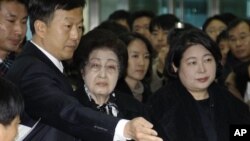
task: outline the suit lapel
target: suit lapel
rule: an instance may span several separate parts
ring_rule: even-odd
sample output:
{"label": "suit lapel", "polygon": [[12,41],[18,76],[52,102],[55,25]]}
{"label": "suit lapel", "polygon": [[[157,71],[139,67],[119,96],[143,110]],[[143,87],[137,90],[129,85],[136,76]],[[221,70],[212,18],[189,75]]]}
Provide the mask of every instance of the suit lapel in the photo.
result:
{"label": "suit lapel", "polygon": [[20,57],[29,56],[33,56],[33,58],[35,58],[43,62],[58,73],[62,74],[60,70],[56,67],[50,59],[42,52],[32,43],[29,41],[26,45],[24,51],[23,50],[23,54],[20,55]]}

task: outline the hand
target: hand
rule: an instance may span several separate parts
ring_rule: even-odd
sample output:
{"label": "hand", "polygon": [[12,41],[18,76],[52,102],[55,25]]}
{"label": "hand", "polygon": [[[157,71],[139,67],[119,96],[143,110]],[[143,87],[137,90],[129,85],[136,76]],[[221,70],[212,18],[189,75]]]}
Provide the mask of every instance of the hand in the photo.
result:
{"label": "hand", "polygon": [[139,118],[135,118],[128,122],[125,126],[124,134],[126,138],[131,138],[137,141],[162,141],[162,139],[156,136],[158,135],[156,131],[152,129],[153,127],[153,125],[149,122],[143,118],[141,117],[137,117]]}

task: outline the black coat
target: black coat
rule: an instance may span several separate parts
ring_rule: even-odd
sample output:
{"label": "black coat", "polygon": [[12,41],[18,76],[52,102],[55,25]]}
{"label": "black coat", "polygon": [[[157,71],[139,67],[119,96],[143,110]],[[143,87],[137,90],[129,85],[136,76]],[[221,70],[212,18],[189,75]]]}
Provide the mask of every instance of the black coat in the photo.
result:
{"label": "black coat", "polygon": [[[115,91],[115,98],[112,98],[115,100],[111,101],[116,104],[119,112],[118,117],[126,119],[132,119],[136,117],[143,117],[147,119],[149,118],[149,114],[146,105],[143,104],[132,97],[132,96],[125,94],[124,93]],[[90,101],[86,93],[84,88],[84,84],[81,84],[75,92],[75,96],[79,101],[82,104],[87,107],[89,107],[93,109],[98,111],[96,107],[96,105],[91,102]]]}
{"label": "black coat", "polygon": [[[73,91],[65,76],[58,69],[36,46],[29,41],[25,46],[23,51],[19,57],[15,61],[8,73],[6,77],[16,84],[20,89],[25,101],[25,111],[31,119],[35,121],[39,118],[42,118],[36,129],[30,134],[26,140],[31,141],[75,141],[80,138],[92,141],[98,141],[103,140],[109,141],[113,139],[115,128],[119,120],[119,119],[94,111],[81,105],[75,97],[73,97]],[[23,125],[28,125],[29,120],[23,120]]]}
{"label": "black coat", "polygon": [[[179,80],[170,80],[167,85],[157,91],[150,100],[149,103],[152,107],[152,112],[153,122],[160,135],[164,140],[169,141],[208,141],[201,119],[198,108],[196,104],[196,101],[191,95],[184,87]],[[234,97],[226,90],[214,83],[208,88],[210,100],[209,108],[214,116],[214,125],[217,136],[217,141],[229,141],[229,124],[250,124],[250,115],[248,107],[245,104]]]}
{"label": "black coat", "polygon": [[[133,94],[131,90],[126,82],[124,78],[121,78],[117,83],[117,85],[115,89],[115,90],[131,96],[133,96]],[[142,82],[144,88],[144,92],[142,94],[142,103],[146,103],[146,102],[152,93],[149,85],[143,81]]]}

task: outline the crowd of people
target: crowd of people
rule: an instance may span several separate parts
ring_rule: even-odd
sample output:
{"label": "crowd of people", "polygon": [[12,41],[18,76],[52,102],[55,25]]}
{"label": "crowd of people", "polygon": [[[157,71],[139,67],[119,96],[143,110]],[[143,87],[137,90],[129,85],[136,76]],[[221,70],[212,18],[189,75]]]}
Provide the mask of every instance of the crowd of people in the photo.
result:
{"label": "crowd of people", "polygon": [[[83,10],[86,4],[85,0],[55,0],[51,1],[43,0],[1,0],[0,5],[0,106],[0,140],[7,141],[19,140],[30,141],[122,141],[130,140],[143,141],[222,141],[229,141],[230,134],[229,129],[231,125],[250,125],[250,21],[236,16],[230,13],[220,14],[208,17],[201,28],[181,20],[173,14],[158,14],[145,10],[131,12],[124,10],[118,10],[111,13],[107,20],[84,34],[84,18]],[[27,22],[28,16],[32,38],[26,41]]]}

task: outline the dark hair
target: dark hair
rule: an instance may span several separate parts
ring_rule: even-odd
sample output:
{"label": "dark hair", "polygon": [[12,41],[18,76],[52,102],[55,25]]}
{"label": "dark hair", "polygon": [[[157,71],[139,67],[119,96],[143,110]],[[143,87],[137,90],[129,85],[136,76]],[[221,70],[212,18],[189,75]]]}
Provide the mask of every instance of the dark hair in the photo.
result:
{"label": "dark hair", "polygon": [[223,30],[218,36],[216,40],[217,45],[219,45],[220,42],[224,40],[228,40],[229,38],[226,30]]}
{"label": "dark hair", "polygon": [[174,27],[175,28],[170,29],[167,37],[167,41],[169,45],[170,49],[174,43],[178,41],[178,37],[185,31],[192,29],[196,29],[198,27],[193,26],[192,24],[180,22],[177,22]]}
{"label": "dark hair", "polygon": [[249,21],[247,19],[237,18],[235,19],[231,22],[230,23],[227,28],[227,33],[231,30],[235,28],[237,26],[242,23],[245,23],[250,27]]}
{"label": "dark hair", "polygon": [[178,42],[176,42],[170,49],[167,58],[165,66],[166,75],[171,78],[177,78],[178,76],[178,74],[173,71],[173,66],[172,68],[173,63],[177,68],[179,68],[181,60],[185,51],[190,47],[193,45],[200,44],[206,48],[212,54],[215,59],[216,65],[217,66],[216,73],[216,77],[218,77],[221,73],[222,69],[221,60],[222,57],[218,46],[217,45],[206,33],[199,29],[191,29],[183,32],[178,38]]}
{"label": "dark hair", "polygon": [[113,21],[105,21],[103,22],[96,27],[98,29],[104,29],[112,31],[112,32],[118,36],[124,33],[125,33],[129,32],[127,28]]}
{"label": "dark hair", "polygon": [[115,11],[109,15],[108,20],[114,21],[122,19],[129,21],[128,20],[130,16],[130,13],[128,11],[124,10],[117,10]]}
{"label": "dark hair", "polygon": [[75,8],[82,7],[84,7],[86,3],[85,4],[85,0],[29,0],[29,6],[28,10],[30,22],[30,28],[33,35],[35,33],[34,24],[36,20],[40,20],[46,23],[50,23],[48,22],[53,18],[54,14],[55,11],[60,9],[65,10],[71,10]]}
{"label": "dark hair", "polygon": [[237,18],[237,16],[231,13],[224,13],[220,14],[221,17],[224,22],[228,25],[230,24],[230,22]]}
{"label": "dark hair", "polygon": [[206,31],[207,26],[214,20],[218,20],[225,24],[226,25],[228,24],[223,20],[222,16],[218,15],[213,15],[215,16],[210,17],[207,19],[206,20],[203,25],[202,28],[203,31]]}
{"label": "dark hair", "polygon": [[100,49],[107,49],[113,51],[116,55],[118,59],[119,63],[119,77],[121,77],[123,76],[125,72],[124,71],[127,66],[128,55],[127,54],[127,50],[124,43],[112,32],[104,29],[95,29],[91,31],[90,31],[85,35],[82,37],[78,47],[73,56],[74,62],[78,67],[79,70],[85,67],[89,59],[90,54],[95,50]]}
{"label": "dark hair", "polygon": [[24,108],[24,103],[18,88],[11,82],[5,79],[0,77],[0,88],[1,92],[0,97],[0,123],[6,126],[10,125],[13,120],[14,120],[16,116],[20,115]]}
{"label": "dark hair", "polygon": [[[142,35],[138,33],[126,33],[128,34],[124,34],[119,37],[126,45],[127,49],[128,47],[128,45],[133,41],[137,39],[138,39],[144,42],[150,55],[149,66],[148,70],[145,76],[146,81],[147,80],[150,79],[152,71],[151,69],[153,56],[153,48],[150,42],[147,38]],[[127,60],[128,62],[128,59]]]}
{"label": "dark hair", "polygon": [[164,15],[157,16],[151,20],[153,21],[150,22],[149,31],[152,32],[153,32],[155,27],[159,27],[165,30],[169,30],[174,27],[176,23],[180,21],[175,15],[171,14],[162,14]]}
{"label": "dark hair", "polygon": [[132,29],[133,25],[133,24],[136,19],[143,17],[147,17],[151,19],[152,19],[156,16],[155,15],[152,11],[144,10],[139,10],[141,11],[137,11],[131,14],[131,16],[130,16],[128,24],[129,24],[131,31],[133,28]]}

